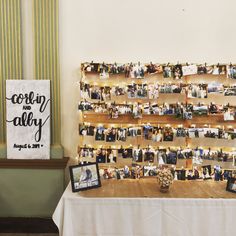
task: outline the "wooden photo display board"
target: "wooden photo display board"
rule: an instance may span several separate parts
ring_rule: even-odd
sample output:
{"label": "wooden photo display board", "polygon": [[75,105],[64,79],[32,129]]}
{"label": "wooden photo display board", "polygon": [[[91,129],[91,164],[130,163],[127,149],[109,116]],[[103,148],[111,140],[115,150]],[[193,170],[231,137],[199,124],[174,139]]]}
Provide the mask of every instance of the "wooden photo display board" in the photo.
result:
{"label": "wooden photo display board", "polygon": [[[176,166],[180,168],[183,166],[190,169],[194,166],[209,165],[220,165],[224,169],[234,169],[233,160],[235,160],[236,132],[235,116],[236,112],[236,89],[235,85],[236,73],[236,66],[231,64],[217,64],[213,65],[201,64],[184,64],[124,63],[85,63],[81,64],[80,97],[79,108],[80,112],[78,126],[80,137],[78,152],[81,161],[95,161],[98,152],[102,161],[99,166],[118,166],[131,165],[135,160],[134,156],[141,149],[151,151],[165,150],[173,152],[172,156],[180,150],[184,153],[190,148],[195,154],[184,158],[178,155]],[[118,153],[123,149],[133,149],[133,157],[126,158]],[[140,165],[145,165],[151,158],[146,158],[144,150],[142,158],[137,158]],[[155,164],[160,164],[160,159],[156,153],[151,161]]]}

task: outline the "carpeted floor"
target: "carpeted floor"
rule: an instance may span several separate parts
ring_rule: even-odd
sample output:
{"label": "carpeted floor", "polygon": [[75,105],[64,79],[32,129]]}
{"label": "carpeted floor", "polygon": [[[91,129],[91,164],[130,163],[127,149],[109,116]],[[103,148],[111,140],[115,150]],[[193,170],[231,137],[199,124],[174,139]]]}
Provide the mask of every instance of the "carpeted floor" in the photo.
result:
{"label": "carpeted floor", "polygon": [[58,236],[58,230],[52,219],[38,218],[0,218],[0,236]]}
{"label": "carpeted floor", "polygon": [[49,233],[41,233],[43,234],[39,233],[41,234],[35,233],[37,234],[33,233],[32,234],[30,233],[31,234],[25,233],[0,233],[0,236],[59,236],[59,234]]}

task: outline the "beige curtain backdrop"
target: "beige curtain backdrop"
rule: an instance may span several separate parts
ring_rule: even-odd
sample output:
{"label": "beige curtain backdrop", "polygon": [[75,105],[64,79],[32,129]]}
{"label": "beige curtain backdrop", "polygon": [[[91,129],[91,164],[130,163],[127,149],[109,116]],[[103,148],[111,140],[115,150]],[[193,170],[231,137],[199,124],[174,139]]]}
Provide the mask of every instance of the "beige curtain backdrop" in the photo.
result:
{"label": "beige curtain backdrop", "polygon": [[58,12],[58,0],[33,0],[33,18],[34,40],[34,63],[35,79],[47,79],[51,80],[51,158],[63,158],[63,149],[61,146],[61,124],[60,101],[60,76],[59,65],[58,42],[58,23],[59,19]]}
{"label": "beige curtain backdrop", "polygon": [[23,79],[22,52],[22,44],[21,21],[21,0],[0,0],[0,158],[6,157],[6,126],[5,122],[6,118],[5,95],[5,87],[7,79]]}

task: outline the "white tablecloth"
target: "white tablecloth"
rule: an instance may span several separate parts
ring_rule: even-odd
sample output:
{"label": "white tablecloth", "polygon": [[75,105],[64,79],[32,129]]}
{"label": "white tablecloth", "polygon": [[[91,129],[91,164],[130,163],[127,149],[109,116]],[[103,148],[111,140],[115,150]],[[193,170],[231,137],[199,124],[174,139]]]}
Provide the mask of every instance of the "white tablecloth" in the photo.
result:
{"label": "white tablecloth", "polygon": [[53,216],[53,220],[58,227],[61,236],[93,236],[97,235],[102,236],[153,236],[151,235],[160,236],[215,236],[225,236],[236,235],[236,225],[235,221],[236,211],[236,199],[202,199],[144,198],[85,198],[80,196],[79,193],[72,193],[70,184],[69,184],[58,204]]}

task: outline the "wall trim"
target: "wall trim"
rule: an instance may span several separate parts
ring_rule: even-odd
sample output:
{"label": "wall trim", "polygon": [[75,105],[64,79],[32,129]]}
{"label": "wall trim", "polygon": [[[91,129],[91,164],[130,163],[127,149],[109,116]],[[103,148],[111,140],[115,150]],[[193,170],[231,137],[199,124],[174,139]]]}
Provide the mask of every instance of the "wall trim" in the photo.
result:
{"label": "wall trim", "polygon": [[13,159],[0,159],[0,169],[3,168],[8,168],[15,169],[13,168],[22,169],[65,169],[67,164],[69,160],[69,157],[65,157],[61,159],[39,160],[31,160],[27,159],[23,160]]}

